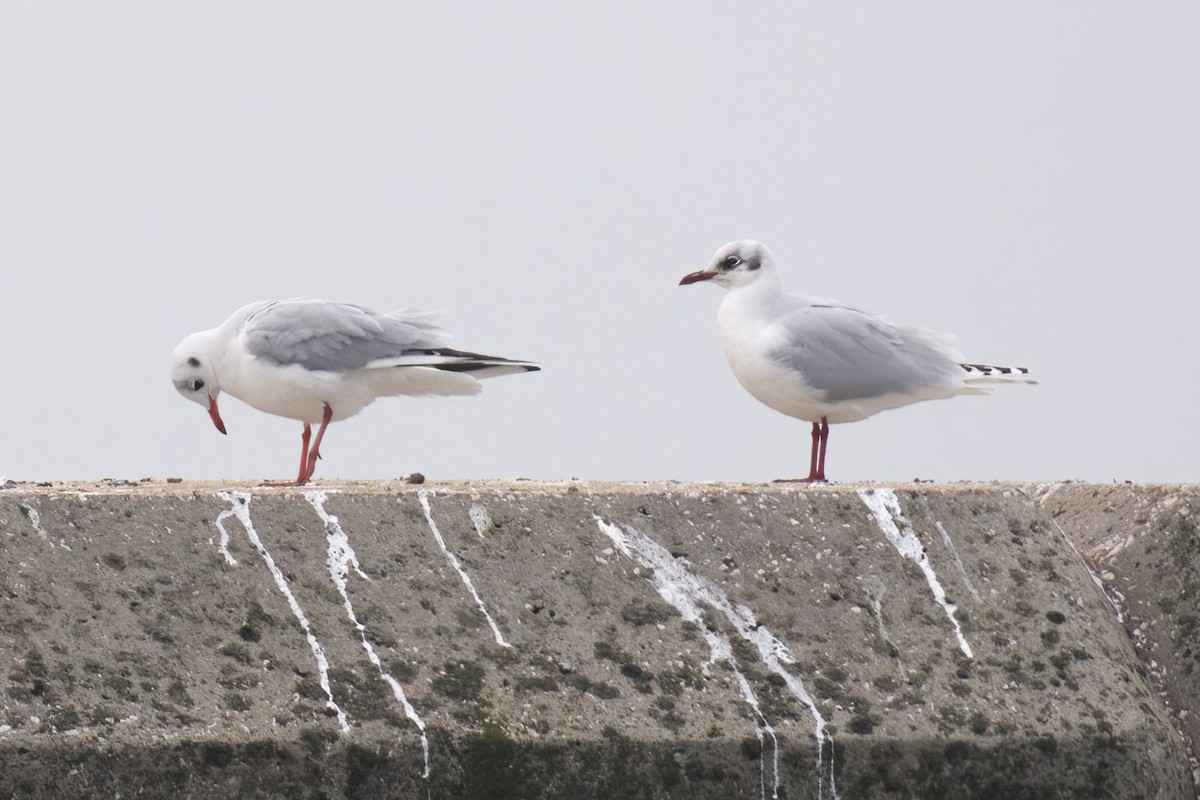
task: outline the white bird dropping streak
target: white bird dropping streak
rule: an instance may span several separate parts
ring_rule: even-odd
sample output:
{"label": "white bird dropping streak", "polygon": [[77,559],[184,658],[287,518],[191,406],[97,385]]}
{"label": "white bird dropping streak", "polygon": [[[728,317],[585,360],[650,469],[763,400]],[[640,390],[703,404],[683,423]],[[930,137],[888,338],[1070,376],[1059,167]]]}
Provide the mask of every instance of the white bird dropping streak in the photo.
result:
{"label": "white bird dropping streak", "polygon": [[362,645],[371,663],[375,665],[381,677],[391,688],[395,699],[401,704],[408,719],[417,727],[422,745],[424,758],[424,771],[421,777],[428,779],[430,772],[430,751],[424,722],[409,701],[399,682],[385,670],[380,659],[365,634],[366,628],[358,619],[348,594],[348,582],[351,570],[365,580],[370,581],[369,576],[362,572],[355,552],[337,517],[327,512],[323,506],[327,496],[321,491],[308,491],[303,494],[323,521],[327,540],[327,563],[331,579],[340,593],[348,618],[359,633]]}
{"label": "white bird dropping streak", "polygon": [[477,532],[481,538],[485,538],[490,535],[492,527],[492,522],[490,515],[485,506],[480,503],[472,503],[468,512]]}
{"label": "white bird dropping streak", "polygon": [[[72,550],[64,538],[60,537],[57,544],[41,523],[39,512],[32,506],[21,503],[17,505],[21,512],[27,519],[33,528],[41,538],[44,541],[52,548],[59,547],[69,552]],[[3,486],[3,478],[0,476],[0,486]]]}
{"label": "white bird dropping streak", "polygon": [[976,602],[982,602],[981,596],[971,582],[959,555],[948,533],[943,525],[940,521],[936,521],[935,526],[941,535],[943,543],[953,556],[956,566],[968,590]]}
{"label": "white bird dropping streak", "polygon": [[[785,669],[783,665],[796,663],[785,644],[756,620],[752,611],[744,606],[733,604],[720,587],[688,570],[663,547],[631,526],[618,527],[593,514],[600,529],[624,555],[652,570],[650,581],[660,596],[703,632],[710,651],[709,664],[725,658],[732,665],[742,694],[775,742],[773,797],[777,797],[779,784],[778,745],[774,731],[764,718],[749,683],[737,668],[728,639],[718,632],[712,631],[704,624],[702,606],[712,607],[724,615],[742,638],[754,645],[764,665],[783,680],[789,691],[807,707],[814,719],[814,735],[816,742],[816,770],[818,778],[818,798],[823,797],[826,778],[833,798],[840,798],[835,785],[832,752],[833,739],[827,730],[825,720],[800,679]],[[824,747],[829,744],[831,757],[826,777],[824,763]]]}
{"label": "white bird dropping streak", "polygon": [[[237,517],[238,513],[234,508],[240,505],[242,501],[234,502],[229,492],[222,491],[218,493],[221,498],[232,503],[232,507],[221,512],[216,519],[215,524],[220,533],[218,548],[229,565],[236,566],[240,563],[232,554],[229,548],[230,537],[223,523],[228,517]],[[244,503],[248,504],[250,495],[236,492],[237,497],[245,497]]]}
{"label": "white bird dropping streak", "polygon": [[[1065,531],[1052,517],[1049,522],[1054,525],[1060,536],[1068,545],[1076,555],[1079,562],[1083,564],[1094,584],[1114,611],[1118,622],[1123,624],[1125,620],[1123,610],[1123,595],[1108,586],[1092,567],[1088,559],[1083,556]],[[1061,481],[1048,484],[1039,484],[1035,492],[1035,503],[1040,507],[1057,491],[1064,485]]]}
{"label": "white bird dropping streak", "polygon": [[480,596],[477,592],[469,576],[461,566],[455,555],[448,549],[432,516],[428,495],[426,489],[420,489],[417,494],[432,533],[451,566],[458,572],[462,581],[474,599],[478,607],[493,631],[496,642],[503,647],[511,647],[512,645],[506,641],[494,620],[488,612]]}
{"label": "white bird dropping streak", "polygon": [[48,543],[51,547],[55,546],[48,533],[41,524],[39,512],[31,506],[23,504],[19,504],[19,509],[42,539]]}
{"label": "white bird dropping streak", "polygon": [[[229,542],[222,521],[231,516],[236,517],[246,531],[248,539],[263,559],[273,576],[277,587],[287,600],[294,615],[300,624],[318,666],[320,684],[327,696],[326,707],[334,711],[337,717],[340,728],[344,734],[350,730],[346,714],[334,699],[328,674],[328,663],[324,650],[312,631],[309,621],[291,590],[285,577],[255,531],[249,512],[250,493],[222,490],[217,495],[231,504],[231,508],[219,513],[215,524],[222,532],[222,548]],[[223,550],[227,559],[236,564],[227,550]]]}
{"label": "white bird dropping streak", "polygon": [[1115,613],[1117,621],[1122,624],[1125,620],[1121,602],[1112,596],[1102,578],[1093,569],[1090,563],[1076,547],[1073,542],[1056,520],[1051,519],[1050,521],[1058,531],[1061,537],[1073,550],[1079,563],[1083,564],[1093,582]]}
{"label": "white bird dropping streak", "polygon": [[[890,489],[858,489],[858,496],[871,512],[878,526],[901,555],[917,564],[924,574],[935,600],[942,606],[954,629],[961,651],[969,658],[973,658],[973,653],[962,632],[960,624],[955,615],[956,606],[948,602],[943,588],[939,582],[921,542],[905,521],[895,493]],[[897,519],[904,526],[902,531],[897,525]]]}

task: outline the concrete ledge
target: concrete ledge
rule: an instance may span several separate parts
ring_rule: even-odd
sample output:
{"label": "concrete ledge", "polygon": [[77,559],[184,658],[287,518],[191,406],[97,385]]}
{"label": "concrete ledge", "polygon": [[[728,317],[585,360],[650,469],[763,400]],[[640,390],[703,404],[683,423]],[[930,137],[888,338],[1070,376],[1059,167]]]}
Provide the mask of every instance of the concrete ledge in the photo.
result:
{"label": "concrete ledge", "polygon": [[[1190,592],[1198,590],[1192,487],[933,485],[823,487],[576,483],[326,484],[305,491],[146,482],[135,485],[11,485],[0,492],[0,684],[0,796],[593,797],[1157,797],[1194,798],[1190,755],[1195,693]],[[1159,552],[1160,585],[1182,594],[1173,607],[1120,555]],[[1134,603],[1156,609],[1152,633],[1127,633]],[[1119,532],[1125,547],[1106,556]]]}

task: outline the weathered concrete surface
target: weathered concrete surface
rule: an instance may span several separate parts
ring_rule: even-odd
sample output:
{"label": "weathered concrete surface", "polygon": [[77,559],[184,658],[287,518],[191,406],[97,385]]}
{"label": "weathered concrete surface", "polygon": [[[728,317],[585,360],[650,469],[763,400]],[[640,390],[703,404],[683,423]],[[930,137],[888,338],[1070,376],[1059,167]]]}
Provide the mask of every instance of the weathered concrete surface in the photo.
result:
{"label": "weathered concrete surface", "polygon": [[1120,610],[1121,619],[1137,651],[1146,674],[1190,743],[1189,759],[1195,784],[1200,785],[1200,763],[1195,755],[1200,746],[1200,622],[1200,486],[1099,485],[1068,483],[1039,487],[1038,500],[1076,544],[1105,581],[1108,591]]}
{"label": "weathered concrete surface", "polygon": [[[969,798],[1193,798],[1186,731],[1195,738],[1197,545],[1193,488],[981,485],[835,486],[606,485],[578,483],[326,484],[307,491],[146,482],[138,485],[11,485],[0,492],[0,797],[178,797]],[[1094,577],[1079,550],[1103,561]],[[1121,620],[1100,583],[1124,604]]]}

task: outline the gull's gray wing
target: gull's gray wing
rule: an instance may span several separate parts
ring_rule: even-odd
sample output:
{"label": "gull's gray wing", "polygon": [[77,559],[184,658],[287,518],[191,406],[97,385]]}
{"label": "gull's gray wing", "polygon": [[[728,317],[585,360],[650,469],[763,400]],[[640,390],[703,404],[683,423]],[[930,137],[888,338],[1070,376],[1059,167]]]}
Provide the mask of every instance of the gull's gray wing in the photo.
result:
{"label": "gull's gray wing", "polygon": [[245,322],[241,336],[245,347],[251,355],[282,365],[299,365],[311,370],[342,372],[361,368],[383,359],[398,358],[412,351],[444,347],[448,338],[435,321],[435,315],[427,312],[402,311],[391,314],[380,314],[356,305],[317,300],[286,300],[267,304],[252,314]]}
{"label": "gull's gray wing", "polygon": [[777,345],[769,351],[772,358],[803,375],[805,382],[814,389],[824,392],[826,402],[869,399],[893,393],[911,394],[930,386],[951,387],[961,383],[964,370],[958,363],[963,359],[949,343],[951,336],[921,329],[893,326],[880,317],[826,301],[803,303],[778,319]]}

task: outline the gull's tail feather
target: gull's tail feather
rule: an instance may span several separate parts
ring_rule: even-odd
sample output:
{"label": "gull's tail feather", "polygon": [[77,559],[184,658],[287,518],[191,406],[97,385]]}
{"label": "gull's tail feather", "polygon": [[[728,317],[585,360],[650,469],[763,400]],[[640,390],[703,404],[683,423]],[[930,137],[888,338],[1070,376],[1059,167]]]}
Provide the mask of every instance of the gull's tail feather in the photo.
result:
{"label": "gull's tail feather", "polygon": [[963,368],[967,374],[963,381],[969,385],[980,384],[1018,383],[1037,384],[1037,380],[1029,377],[1029,370],[1024,367],[1013,367],[978,364],[959,363],[959,366]]}
{"label": "gull's tail feather", "polygon": [[431,365],[442,371],[465,372],[478,379],[525,372],[540,371],[541,367],[535,363],[443,348],[437,351],[438,354],[451,359],[444,363]]}
{"label": "gull's tail feather", "polygon": [[399,356],[378,360],[367,365],[368,368],[378,369],[392,367],[424,367],[452,373],[465,373],[477,379],[524,372],[539,371],[542,367],[531,362],[510,359],[447,348],[408,350]]}

